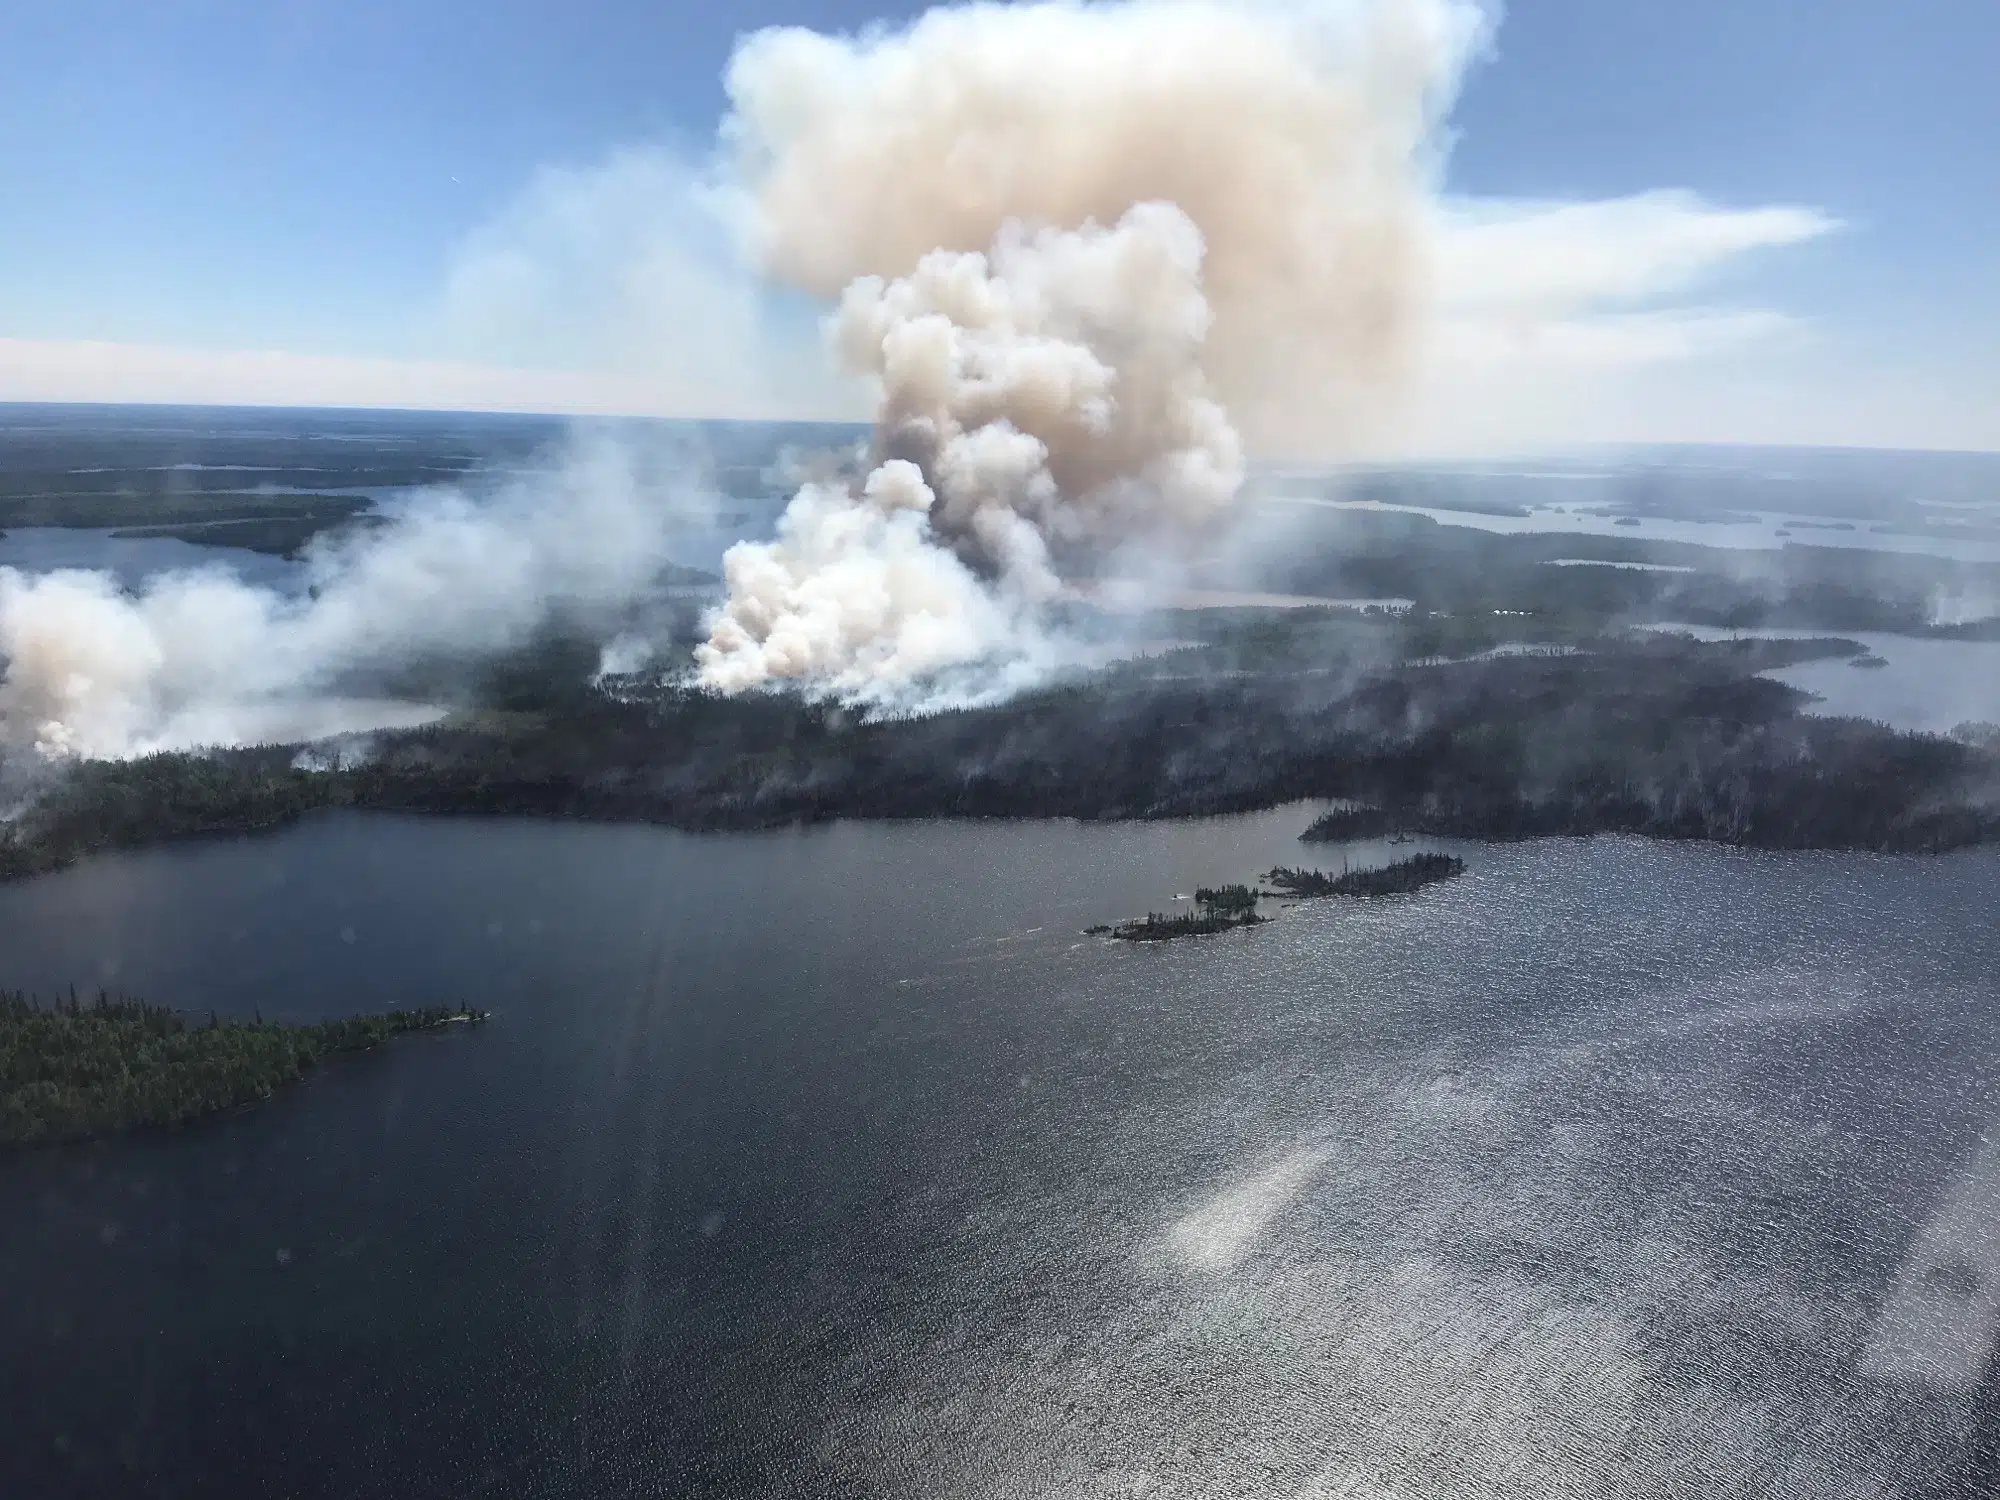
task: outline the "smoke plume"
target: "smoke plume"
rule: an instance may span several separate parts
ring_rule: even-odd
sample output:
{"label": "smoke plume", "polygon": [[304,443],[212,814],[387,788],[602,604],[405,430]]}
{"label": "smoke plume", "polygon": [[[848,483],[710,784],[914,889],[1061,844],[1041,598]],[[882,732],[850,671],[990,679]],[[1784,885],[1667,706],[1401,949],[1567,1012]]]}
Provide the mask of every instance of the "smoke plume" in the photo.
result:
{"label": "smoke plume", "polygon": [[608,626],[655,585],[677,523],[699,494],[678,477],[664,480],[629,443],[581,439],[559,464],[478,496],[451,489],[426,492],[382,529],[317,545],[307,556],[308,589],[295,595],[250,585],[224,567],[164,573],[129,594],[106,572],[62,570],[36,576],[0,567],[0,654],[8,666],[0,688],[0,735],[53,756],[121,757],[161,749],[312,738],[411,717],[412,705],[351,704],[358,722],[343,722],[339,694],[358,677],[430,658],[487,655],[520,646],[551,618]]}
{"label": "smoke plume", "polygon": [[874,469],[852,485],[802,489],[773,543],[739,545],[725,563],[730,595],[698,657],[702,681],[724,691],[783,681],[857,700],[936,702],[923,681],[940,668],[984,662],[1003,668],[1048,653],[1035,613],[1074,574],[1123,545],[1195,547],[1228,509],[1244,477],[1244,435],[1264,450],[1338,446],[1342,429],[1366,423],[1397,381],[1424,298],[1436,124],[1484,24],[1478,8],[1451,0],[1238,4],[1215,0],[1129,0],[1115,4],[974,5],[930,12],[905,31],[841,39],[793,29],[760,32],[740,47],[728,77],[735,112],[728,123],[753,253],[776,279],[841,302],[829,330],[840,363],[879,391]]}
{"label": "smoke plume", "polygon": [[1183,213],[1163,204],[1135,206],[1112,228],[1005,230],[991,256],[939,250],[922,257],[913,273],[889,283],[867,276],[848,287],[832,329],[844,365],[880,382],[876,466],[856,486],[806,485],[785,514],[775,543],[737,546],[724,562],[730,595],[697,659],[706,682],[725,691],[791,679],[846,697],[875,700],[907,694],[943,669],[987,659],[1003,673],[1051,650],[1036,613],[1062,591],[1053,554],[1095,555],[1129,537],[1208,522],[1226,506],[1244,477],[1241,442],[1209,391],[1199,360],[1210,314],[1200,287],[1201,237]]}
{"label": "smoke plume", "polygon": [[1327,426],[1363,422],[1407,357],[1409,335],[1426,297],[1439,122],[1486,27],[1482,9],[1466,0],[1129,0],[1107,4],[970,5],[930,11],[905,31],[836,39],[794,28],[759,32],[740,46],[727,78],[734,111],[723,132],[734,148],[753,250],[773,277],[828,298],[861,276],[906,276],[933,250],[986,251],[1011,224],[1066,229],[1115,224],[1137,203],[1175,204],[1206,236],[1204,283],[1215,314],[1203,364],[1259,452],[1328,446]]}

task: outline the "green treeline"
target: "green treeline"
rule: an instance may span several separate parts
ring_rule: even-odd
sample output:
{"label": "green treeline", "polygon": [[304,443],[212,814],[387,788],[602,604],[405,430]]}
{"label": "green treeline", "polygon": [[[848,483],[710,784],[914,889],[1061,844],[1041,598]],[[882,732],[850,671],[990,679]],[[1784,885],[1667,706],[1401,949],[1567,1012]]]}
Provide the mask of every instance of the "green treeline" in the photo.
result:
{"label": "green treeline", "polygon": [[88,1003],[74,997],[45,1007],[21,992],[0,992],[0,1145],[54,1143],[179,1123],[265,1098],[327,1056],[368,1049],[399,1034],[485,1018],[485,1012],[465,1007],[440,1007],[381,1013],[306,1025],[217,1018],[196,1024],[175,1010],[102,993]]}
{"label": "green treeline", "polygon": [[1320,871],[1280,867],[1270,872],[1265,878],[1283,894],[1301,897],[1355,896],[1370,897],[1407,893],[1463,874],[1466,866],[1460,857],[1435,853],[1422,853],[1381,867],[1346,870],[1331,876]]}
{"label": "green treeline", "polygon": [[290,752],[206,756],[162,753],[129,761],[88,762],[75,767],[45,790],[31,811],[12,825],[0,826],[0,878],[40,873],[69,864],[84,854],[208,833],[252,831],[289,823],[308,811],[351,801],[351,790],[336,777],[316,776],[290,767]]}
{"label": "green treeline", "polygon": [[[1507,610],[1513,640],[1539,639],[1552,623],[1589,618],[1606,627],[1627,620],[1678,621],[1728,627],[1782,626],[1839,631],[1929,632],[1935,589],[1991,581],[1990,569],[1917,555],[1849,547],[1796,545],[1769,559],[1770,567],[1747,571],[1729,550],[1693,543],[1536,529],[1503,536],[1407,513],[1317,509],[1299,517],[1299,528],[1284,551],[1269,558],[1264,586],[1275,591],[1338,598],[1402,598],[1412,601],[1412,623],[1439,635],[1437,652],[1454,655],[1453,638],[1470,622]],[[1674,572],[1612,566],[1553,566],[1558,560],[1666,565]],[[1709,510],[1706,520],[1732,509],[1727,503]],[[1378,497],[1395,489],[1373,484]]]}

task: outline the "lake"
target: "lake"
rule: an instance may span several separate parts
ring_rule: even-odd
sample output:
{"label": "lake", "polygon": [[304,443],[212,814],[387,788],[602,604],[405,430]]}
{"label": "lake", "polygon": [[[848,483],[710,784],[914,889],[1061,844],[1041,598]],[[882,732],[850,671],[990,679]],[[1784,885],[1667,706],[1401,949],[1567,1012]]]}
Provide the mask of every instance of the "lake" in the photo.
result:
{"label": "lake", "polygon": [[1764,675],[1814,695],[1802,711],[1816,715],[1867,719],[1907,731],[1947,734],[1960,726],[2000,723],[2000,641],[1918,637],[1875,632],[1819,631],[1777,628],[1741,630],[1682,624],[1647,626],[1713,641],[1737,638],[1800,639],[1834,636],[1861,644],[1876,664],[1856,667],[1853,657],[1830,657],[1771,670]]}
{"label": "lake", "polygon": [[1989,1496],[2000,1477],[2000,850],[1927,858],[1760,854],[1612,838],[1462,846],[1469,874],[1406,899],[1301,904],[1265,928],[1163,947],[1085,940],[1079,930],[1275,864],[1383,858],[1380,846],[1299,846],[1309,810],[1173,824],[865,824],[739,837],[523,821],[328,815],[276,835],[122,854],[0,891],[0,983],[109,985],[183,1007],[299,1018],[451,1000],[491,1007],[494,1019],[333,1064],[261,1107],[174,1133],[0,1158],[0,1493],[11,1495],[974,1496],[1712,1497]]}
{"label": "lake", "polygon": [[1885,665],[1860,668],[1841,658],[1806,662],[1768,674],[1814,695],[1819,700],[1808,712],[1869,719],[1910,730],[1944,734],[1961,725],[2000,722],[2000,641],[1931,639],[1868,632],[1848,634]]}
{"label": "lake", "polygon": [[32,574],[61,569],[100,570],[112,574],[123,588],[137,590],[158,574],[224,566],[245,582],[290,594],[303,590],[306,581],[303,566],[288,559],[241,548],[211,546],[168,537],[121,537],[108,529],[45,527],[16,527],[0,533],[0,565]]}
{"label": "lake", "polygon": [[1788,512],[1758,510],[1724,517],[1687,518],[1616,513],[1597,504],[1538,503],[1514,514],[1361,499],[1344,499],[1276,494],[1264,502],[1268,508],[1294,507],[1423,515],[1444,525],[1464,527],[1495,534],[1556,533],[1684,543],[1753,552],[1804,546],[1852,549],[1931,556],[1966,563],[2000,563],[2000,545],[1990,527],[1943,528],[1893,527],[1881,523],[1849,524],[1843,530],[1813,523]]}

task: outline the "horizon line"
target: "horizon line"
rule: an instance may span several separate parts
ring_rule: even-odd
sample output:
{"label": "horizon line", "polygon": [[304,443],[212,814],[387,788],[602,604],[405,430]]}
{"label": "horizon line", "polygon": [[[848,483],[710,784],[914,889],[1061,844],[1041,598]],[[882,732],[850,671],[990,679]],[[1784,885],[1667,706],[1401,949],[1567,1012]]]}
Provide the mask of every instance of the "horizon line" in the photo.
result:
{"label": "horizon line", "polygon": [[[0,413],[18,409],[85,411],[151,411],[297,413],[446,418],[493,418],[555,423],[661,423],[870,429],[875,424],[863,418],[565,411],[509,407],[414,406],[277,402],[211,402],[162,399],[82,400],[0,397]],[[1598,439],[1486,454],[1442,453],[1429,456],[1414,454],[1387,459],[1361,458],[1315,462],[1276,457],[1252,462],[1252,469],[1289,465],[1330,469],[1520,461],[1569,454],[1670,450],[1716,450],[1848,454],[1890,454],[2000,459],[2000,447],[1980,448],[1839,443],[1750,442],[1719,439]]]}

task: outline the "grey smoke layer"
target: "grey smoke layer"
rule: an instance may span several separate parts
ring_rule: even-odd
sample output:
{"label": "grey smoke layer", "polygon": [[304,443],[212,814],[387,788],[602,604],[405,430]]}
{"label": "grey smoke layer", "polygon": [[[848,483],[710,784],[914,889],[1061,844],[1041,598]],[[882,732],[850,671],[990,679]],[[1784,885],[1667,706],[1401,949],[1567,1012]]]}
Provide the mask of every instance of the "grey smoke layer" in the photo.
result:
{"label": "grey smoke layer", "polygon": [[373,705],[374,724],[344,724],[327,712],[346,678],[432,657],[477,658],[520,646],[552,618],[611,630],[631,604],[651,591],[666,562],[669,541],[702,494],[676,469],[660,472],[628,444],[581,439],[556,464],[480,495],[449,489],[420,494],[390,525],[340,541],[323,539],[306,558],[310,589],[299,596],[245,583],[224,566],[162,574],[129,594],[106,572],[66,569],[35,576],[0,568],[0,649],[8,667],[0,689],[0,724],[6,743],[52,756],[127,757],[155,750],[316,737],[342,728],[379,727],[409,714]]}

